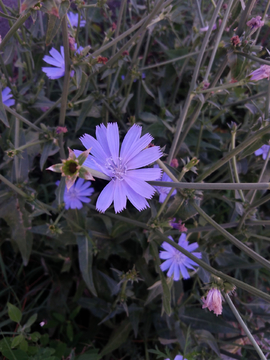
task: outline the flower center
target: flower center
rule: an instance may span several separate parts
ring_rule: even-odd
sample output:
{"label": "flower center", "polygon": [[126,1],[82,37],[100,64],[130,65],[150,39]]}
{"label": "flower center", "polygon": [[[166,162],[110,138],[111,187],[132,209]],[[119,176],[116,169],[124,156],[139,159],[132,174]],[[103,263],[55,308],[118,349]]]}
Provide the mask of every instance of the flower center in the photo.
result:
{"label": "flower center", "polygon": [[185,255],[178,251],[173,255],[173,257],[175,262],[179,263],[183,263],[184,259],[185,259]]}
{"label": "flower center", "polygon": [[119,156],[116,162],[114,161],[112,157],[106,159],[105,167],[112,172],[111,176],[113,181],[117,179],[121,181],[123,180],[125,175],[126,175],[127,170],[127,166],[122,163],[122,160]]}

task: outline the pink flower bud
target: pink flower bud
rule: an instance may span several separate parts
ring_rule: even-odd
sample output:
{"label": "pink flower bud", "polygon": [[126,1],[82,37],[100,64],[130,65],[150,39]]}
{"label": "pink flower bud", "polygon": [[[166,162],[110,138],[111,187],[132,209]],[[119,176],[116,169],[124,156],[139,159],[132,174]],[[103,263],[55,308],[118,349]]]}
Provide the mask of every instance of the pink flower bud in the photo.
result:
{"label": "pink flower bud", "polygon": [[222,313],[222,302],[223,298],[220,291],[216,288],[211,288],[208,293],[206,299],[204,298],[202,298],[203,303],[202,309],[207,308],[211,311],[212,311],[217,315],[221,315]]}

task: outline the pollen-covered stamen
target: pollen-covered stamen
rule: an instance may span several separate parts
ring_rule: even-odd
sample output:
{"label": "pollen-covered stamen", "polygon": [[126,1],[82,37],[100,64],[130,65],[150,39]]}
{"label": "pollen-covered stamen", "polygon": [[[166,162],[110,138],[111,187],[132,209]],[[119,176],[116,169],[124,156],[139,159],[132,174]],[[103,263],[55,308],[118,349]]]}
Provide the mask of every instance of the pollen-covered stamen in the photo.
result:
{"label": "pollen-covered stamen", "polygon": [[121,158],[119,157],[118,157],[116,162],[114,161],[112,157],[106,159],[105,167],[112,172],[111,173],[112,180],[116,180],[117,179],[121,181],[123,180],[125,175],[126,175],[127,170],[127,166],[124,164],[123,163]]}

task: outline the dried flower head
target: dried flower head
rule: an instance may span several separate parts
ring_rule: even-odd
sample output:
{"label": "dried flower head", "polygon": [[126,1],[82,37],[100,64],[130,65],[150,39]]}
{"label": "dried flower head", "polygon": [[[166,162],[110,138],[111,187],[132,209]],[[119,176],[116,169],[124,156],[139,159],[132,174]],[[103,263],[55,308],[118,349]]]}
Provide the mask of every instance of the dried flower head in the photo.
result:
{"label": "dried flower head", "polygon": [[235,47],[241,44],[241,43],[240,39],[238,35],[235,36],[234,35],[231,39],[231,42],[234,47]]}
{"label": "dried flower head", "polygon": [[70,149],[69,150],[69,155],[68,159],[64,160],[62,160],[62,163],[51,166],[46,169],[55,172],[57,172],[63,174],[61,175],[66,177],[66,186],[68,190],[70,189],[75,182],[77,177],[84,178],[82,179],[89,180],[94,180],[94,179],[90,172],[87,170],[82,166],[85,161],[87,158],[91,149],[89,149],[83,152],[77,157],[76,156],[74,152]]}

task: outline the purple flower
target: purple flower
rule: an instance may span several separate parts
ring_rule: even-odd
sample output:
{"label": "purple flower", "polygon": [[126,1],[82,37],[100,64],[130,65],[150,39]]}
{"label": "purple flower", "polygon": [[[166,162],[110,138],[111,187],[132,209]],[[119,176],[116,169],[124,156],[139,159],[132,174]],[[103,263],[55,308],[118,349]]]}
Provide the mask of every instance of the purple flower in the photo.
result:
{"label": "purple flower", "polygon": [[[65,209],[81,209],[83,206],[82,202],[87,203],[91,202],[89,197],[87,196],[91,196],[94,191],[94,190],[91,186],[91,182],[89,181],[84,182],[84,179],[80,178],[79,178],[75,184],[71,186],[69,190],[65,189],[64,195]],[[59,185],[59,181],[57,181],[56,184]]]}
{"label": "purple flower", "polygon": [[261,16],[256,16],[256,18],[253,18],[246,23],[246,25],[250,27],[252,29],[250,30],[255,30],[263,26],[264,26],[264,21],[261,20]]}
{"label": "purple flower", "polygon": [[251,73],[250,72],[249,76],[252,76],[250,80],[257,81],[266,78],[269,80],[270,74],[270,66],[268,65],[262,65],[262,66]]}
{"label": "purple flower", "polygon": [[257,156],[262,155],[262,156],[265,161],[267,156],[269,149],[270,151],[270,146],[268,145],[264,145],[253,153]]}
{"label": "purple flower", "polygon": [[[162,271],[166,271],[168,268],[167,276],[170,277],[173,275],[173,280],[178,281],[181,275],[185,279],[191,278],[186,268],[194,270],[194,266],[199,266],[195,262],[169,244],[165,242],[161,246],[165,251],[160,251],[160,258],[166,260],[166,261],[161,264],[160,267]],[[201,258],[201,252],[194,252],[194,250],[198,248],[198,243],[189,244],[186,238],[186,234],[182,233],[177,244],[182,247],[191,253],[198,258]],[[173,240],[170,236],[169,239]]]}
{"label": "purple flower", "polygon": [[[188,359],[184,359],[182,355],[178,355],[173,359],[176,360],[186,360]],[[168,358],[164,360],[170,360]]]}
{"label": "purple flower", "polygon": [[[56,66],[54,67],[42,67],[42,71],[45,72],[49,79],[58,79],[64,76],[65,72],[65,63],[64,48],[62,45],[60,48],[61,53],[60,53],[54,48],[51,49],[49,53],[51,54],[51,56],[45,55],[43,58],[44,61],[51,65]],[[77,49],[77,45],[75,42],[74,46],[76,50],[77,50],[76,53],[80,54],[80,53],[83,48],[79,46],[78,51]],[[71,71],[71,77],[75,76],[74,75],[74,71]]]}
{"label": "purple flower", "polygon": [[[209,26],[204,26],[206,27],[200,28],[200,32],[207,32],[209,28]],[[217,29],[217,25],[215,23],[212,28],[212,31]]]}
{"label": "purple flower", "polygon": [[207,308],[210,310],[208,311],[213,311],[217,316],[222,314],[222,299],[223,299],[220,291],[216,288],[211,288],[208,293],[206,299],[204,298],[202,298],[203,304],[202,309]]}
{"label": "purple flower", "polygon": [[84,165],[88,167],[102,172],[111,178],[111,180],[102,191],[97,200],[96,206],[99,212],[104,212],[114,201],[114,207],[116,214],[126,208],[127,197],[133,205],[140,211],[150,206],[145,199],[151,199],[155,192],[154,188],[145,181],[155,180],[161,176],[161,170],[156,168],[138,169],[154,162],[162,156],[160,148],[156,146],[146,148],[153,139],[149,133],[141,137],[142,128],[136,124],[131,127],[124,138],[119,155],[119,131],[117,123],[108,123],[107,129],[104,124],[96,127],[96,139],[90,135],[86,134],[80,138],[83,144],[87,149],[91,148],[91,152],[93,156],[89,155]]}
{"label": "purple flower", "polygon": [[2,92],[2,100],[3,104],[9,107],[15,104],[15,100],[13,99],[12,98],[12,94],[10,94],[11,90],[9,87],[6,87]]}
{"label": "purple flower", "polygon": [[[156,186],[155,187],[159,193],[160,194],[159,198],[159,202],[162,203],[164,202],[171,189],[171,188],[168,187]],[[162,177],[161,181],[168,182],[173,182],[171,178],[164,172],[162,176]],[[175,189],[172,194],[171,196],[173,196],[177,193],[176,189]],[[158,164],[154,165],[154,168],[159,168]],[[155,179],[158,180],[160,179]]]}
{"label": "purple flower", "polygon": [[[70,11],[67,15],[69,19],[70,23],[72,27],[78,27],[79,14],[78,13],[74,14],[74,13]],[[83,18],[81,17],[80,23],[80,27],[85,27],[86,21],[81,19]],[[68,26],[69,27],[70,27],[69,23]]]}

